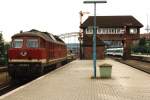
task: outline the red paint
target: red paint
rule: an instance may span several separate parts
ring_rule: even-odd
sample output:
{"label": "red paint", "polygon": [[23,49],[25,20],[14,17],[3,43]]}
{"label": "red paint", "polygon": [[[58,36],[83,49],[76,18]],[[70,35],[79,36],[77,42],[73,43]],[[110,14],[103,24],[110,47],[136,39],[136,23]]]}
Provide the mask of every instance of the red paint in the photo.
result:
{"label": "red paint", "polygon": [[[47,56],[46,49],[42,48],[33,48],[35,49],[29,48],[11,48],[10,50],[9,48],[8,55],[9,59],[42,59],[47,58]],[[23,52],[27,52],[27,54],[25,55],[20,54]]]}

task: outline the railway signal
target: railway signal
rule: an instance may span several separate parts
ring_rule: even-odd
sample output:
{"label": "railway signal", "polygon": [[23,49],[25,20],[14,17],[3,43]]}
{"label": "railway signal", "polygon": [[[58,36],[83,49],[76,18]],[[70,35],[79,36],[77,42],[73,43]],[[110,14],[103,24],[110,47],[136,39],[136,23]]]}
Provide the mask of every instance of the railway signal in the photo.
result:
{"label": "railway signal", "polygon": [[[81,28],[80,28],[79,37],[78,39],[80,44],[80,59],[82,59],[82,45],[83,33]],[[89,12],[85,12],[81,11],[79,12],[80,18],[80,26],[82,25],[82,18],[84,14],[89,14]]]}

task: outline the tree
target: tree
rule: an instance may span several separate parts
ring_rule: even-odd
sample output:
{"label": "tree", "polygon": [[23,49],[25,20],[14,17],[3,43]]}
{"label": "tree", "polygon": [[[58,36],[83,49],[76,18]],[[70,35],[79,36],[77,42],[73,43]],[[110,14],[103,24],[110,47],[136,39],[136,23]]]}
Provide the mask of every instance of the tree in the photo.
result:
{"label": "tree", "polygon": [[139,53],[146,54],[150,54],[150,41],[146,40],[145,38],[141,38],[138,45],[132,47],[133,54],[134,53]]}
{"label": "tree", "polygon": [[1,32],[0,35],[0,65],[3,64],[4,54],[5,53],[4,46],[4,42],[3,37]]}
{"label": "tree", "polygon": [[145,38],[141,38],[139,42],[139,46],[145,46],[146,45],[146,41]]}
{"label": "tree", "polygon": [[1,32],[0,34],[0,57],[4,52],[4,42],[3,37]]}

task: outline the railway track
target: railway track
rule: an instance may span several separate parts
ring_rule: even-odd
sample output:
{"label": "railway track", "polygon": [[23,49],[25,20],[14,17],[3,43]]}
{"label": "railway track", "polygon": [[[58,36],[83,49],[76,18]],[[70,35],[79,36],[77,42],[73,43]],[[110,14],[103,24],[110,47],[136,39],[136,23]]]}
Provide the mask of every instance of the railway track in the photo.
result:
{"label": "railway track", "polygon": [[9,85],[4,85],[6,86],[0,85],[1,87],[0,86],[0,91],[2,91],[8,88],[9,87],[11,86]]}
{"label": "railway track", "polygon": [[35,78],[26,79],[20,80],[11,80],[11,78],[8,73],[7,70],[7,68],[1,68],[0,71],[0,96],[12,90],[16,89],[16,88],[21,86],[35,79]]}
{"label": "railway track", "polygon": [[0,85],[0,96],[6,93],[19,87],[33,80],[28,81],[30,80],[26,81],[21,81],[15,82],[17,81],[11,81],[2,85],[1,87]]}
{"label": "railway track", "polygon": [[142,56],[134,55],[133,54],[132,59],[144,62],[146,62],[150,63],[150,57],[148,56],[143,56],[145,57]]}
{"label": "railway track", "polygon": [[3,91],[9,87],[10,85],[9,86],[10,78],[8,74],[9,73],[5,71],[1,71],[0,74],[0,95],[4,93]]}
{"label": "railway track", "polygon": [[8,92],[6,91],[9,91],[10,87],[10,86],[11,85],[3,85],[5,86],[1,86],[0,89],[0,96]]}
{"label": "railway track", "polygon": [[7,67],[0,67],[0,74],[2,72],[6,72],[7,71]]}
{"label": "railway track", "polygon": [[[35,79],[35,78],[30,79],[16,80],[10,80],[12,79],[8,76],[7,80],[3,74],[3,80],[0,80],[0,96],[6,93],[19,87],[25,84],[26,84],[31,81]],[[0,73],[0,77],[2,74],[3,73]]]}
{"label": "railway track", "polygon": [[145,72],[149,74],[150,74],[150,62],[146,60],[146,61],[142,59],[141,60],[139,59],[133,59],[123,60],[122,58],[116,57],[110,57],[113,59],[120,62],[130,66],[137,69]]}

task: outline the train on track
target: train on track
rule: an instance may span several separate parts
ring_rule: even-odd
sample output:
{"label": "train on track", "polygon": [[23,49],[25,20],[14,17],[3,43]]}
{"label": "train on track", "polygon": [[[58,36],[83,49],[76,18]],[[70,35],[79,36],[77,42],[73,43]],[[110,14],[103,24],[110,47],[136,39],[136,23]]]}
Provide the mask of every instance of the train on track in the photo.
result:
{"label": "train on track", "polygon": [[123,56],[123,48],[110,48],[106,49],[106,55],[119,56]]}
{"label": "train on track", "polygon": [[47,32],[43,32],[36,30],[32,29],[32,30],[25,32],[21,32],[12,36],[11,48],[8,51],[8,70],[9,74],[13,79],[25,77],[38,76],[42,74],[46,69],[50,69],[52,66],[50,65],[54,65],[59,63],[63,63],[63,64],[67,62],[67,60],[72,58],[72,56],[68,55],[67,54],[67,47],[65,43],[57,36]]}

